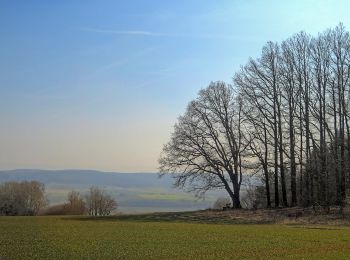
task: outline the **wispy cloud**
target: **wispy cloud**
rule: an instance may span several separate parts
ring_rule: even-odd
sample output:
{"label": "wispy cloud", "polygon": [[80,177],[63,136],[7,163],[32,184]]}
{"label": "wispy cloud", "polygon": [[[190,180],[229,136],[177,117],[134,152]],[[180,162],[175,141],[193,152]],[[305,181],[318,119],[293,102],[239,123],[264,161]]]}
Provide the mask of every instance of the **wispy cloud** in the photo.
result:
{"label": "wispy cloud", "polygon": [[136,36],[157,37],[173,37],[194,38],[200,38],[221,39],[226,39],[230,40],[239,39],[241,38],[239,36],[220,34],[190,34],[182,33],[178,34],[174,33],[167,33],[150,31],[140,30],[110,30],[91,28],[80,28],[81,31],[96,33],[106,34],[125,35]]}
{"label": "wispy cloud", "polygon": [[164,36],[173,37],[180,36],[180,35],[164,33],[155,32],[139,30],[109,30],[90,28],[82,28],[81,31],[100,33],[109,34],[126,35],[145,36]]}

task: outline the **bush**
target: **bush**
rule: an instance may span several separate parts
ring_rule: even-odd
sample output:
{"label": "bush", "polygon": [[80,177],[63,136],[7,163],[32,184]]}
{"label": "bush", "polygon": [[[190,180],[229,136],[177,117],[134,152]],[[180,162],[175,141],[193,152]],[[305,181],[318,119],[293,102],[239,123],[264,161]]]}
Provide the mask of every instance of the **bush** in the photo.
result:
{"label": "bush", "polygon": [[213,209],[221,210],[229,204],[230,205],[232,204],[231,199],[227,197],[220,197],[214,202],[213,207]]}
{"label": "bush", "polygon": [[64,202],[63,204],[59,204],[48,207],[45,209],[44,210],[40,211],[39,215],[67,215],[66,205]]}

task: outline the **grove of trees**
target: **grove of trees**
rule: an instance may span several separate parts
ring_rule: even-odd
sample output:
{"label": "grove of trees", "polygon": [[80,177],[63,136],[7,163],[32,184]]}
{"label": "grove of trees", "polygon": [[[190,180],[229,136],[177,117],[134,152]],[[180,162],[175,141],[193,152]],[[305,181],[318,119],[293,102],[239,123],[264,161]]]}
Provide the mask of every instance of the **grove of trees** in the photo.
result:
{"label": "grove of trees", "polygon": [[186,188],[199,194],[203,194],[208,190],[222,188],[226,190],[236,208],[241,207],[240,192],[243,179],[253,175],[260,176],[265,190],[265,206],[271,207],[303,205],[308,206],[317,204],[325,206],[342,204],[350,189],[350,81],[350,35],[340,23],[336,28],[327,30],[316,36],[301,32],[280,43],[268,42],[263,48],[260,57],[250,60],[233,76],[233,86],[220,82],[215,82],[199,92],[198,98],[189,104],[184,115],[179,118],[170,140],[164,147],[159,161],[161,174],[170,174],[174,177],[176,186]]}
{"label": "grove of trees", "polygon": [[94,216],[103,216],[110,215],[111,212],[117,208],[117,202],[108,194],[104,191],[96,187],[90,187],[88,194],[86,196],[86,205],[88,214]]}
{"label": "grove of trees", "polygon": [[71,191],[68,195],[68,202],[64,204],[64,210],[66,214],[71,215],[83,215],[87,212],[86,203],[83,196],[78,192],[76,191]]}
{"label": "grove of trees", "polygon": [[0,184],[0,216],[3,215],[11,216],[16,215],[36,215],[40,214],[47,215],[82,215],[87,214],[95,216],[103,216],[110,215],[113,210],[117,209],[117,201],[113,198],[103,190],[97,187],[91,187],[85,196],[76,191],[71,191],[67,197],[67,202],[60,204],[47,207],[48,203],[45,194],[45,184],[35,181],[24,181],[22,182],[7,182]]}
{"label": "grove of trees", "polygon": [[37,215],[40,210],[48,204],[45,197],[45,187],[42,183],[35,181],[24,181],[22,182],[7,182],[0,185],[0,215]]}
{"label": "grove of trees", "polygon": [[83,215],[87,214],[93,216],[106,216],[111,214],[113,210],[117,210],[117,201],[113,198],[103,190],[97,187],[90,187],[88,192],[82,195],[81,193],[76,191],[72,191],[68,194],[67,198],[67,202],[62,204],[54,205],[50,207],[45,210],[44,215]]}

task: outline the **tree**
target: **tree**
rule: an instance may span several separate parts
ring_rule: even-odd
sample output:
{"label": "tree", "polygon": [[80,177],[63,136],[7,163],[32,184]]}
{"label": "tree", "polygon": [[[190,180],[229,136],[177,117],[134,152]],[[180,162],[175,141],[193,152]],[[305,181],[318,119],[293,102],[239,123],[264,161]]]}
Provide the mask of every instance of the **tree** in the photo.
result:
{"label": "tree", "polygon": [[22,182],[7,182],[0,185],[0,215],[37,215],[38,213],[47,203],[45,196],[45,187],[42,183],[35,181],[24,181]]}
{"label": "tree", "polygon": [[240,208],[240,192],[243,176],[242,172],[244,151],[247,145],[243,143],[243,131],[241,130],[243,118],[242,115],[242,101],[236,96],[232,87],[222,82],[211,83],[207,88],[201,90],[196,100],[190,102],[184,115],[180,117],[169,142],[164,147],[159,161],[160,165],[160,175],[169,174],[175,179],[175,186],[195,192],[199,196],[204,195],[208,190],[217,189],[225,189],[231,199],[234,208]]}
{"label": "tree", "polygon": [[221,82],[213,83],[206,89],[202,90],[196,100],[190,103],[184,115],[180,117],[170,141],[164,148],[160,161],[160,169],[163,174],[171,174],[175,179],[175,185],[201,194],[211,189],[224,188],[232,199],[234,207],[240,207],[239,196],[243,167],[246,175],[257,174],[262,177],[267,207],[274,206],[302,205],[307,206],[318,204],[328,208],[331,204],[341,205],[350,189],[350,42],[350,35],[340,23],[336,28],[328,30],[314,37],[301,32],[280,43],[269,42],[263,46],[260,57],[249,60],[234,77],[234,86],[228,86]]}
{"label": "tree", "polygon": [[[274,188],[275,194],[274,199],[276,208],[280,204],[279,184],[279,178],[278,173],[280,173],[280,179],[282,191],[282,200],[284,205],[288,206],[287,197],[285,174],[284,149],[283,144],[284,140],[283,136],[282,127],[283,123],[281,98],[280,69],[280,54],[279,45],[269,41],[263,48],[261,58],[256,60],[250,59],[247,65],[242,68],[241,72],[235,75],[234,81],[241,94],[244,104],[256,108],[259,114],[259,120],[263,117],[265,121],[264,126],[269,128],[268,132],[271,132],[273,155]],[[257,124],[257,120],[249,123]],[[257,118],[253,114],[250,118]],[[261,131],[261,129],[256,130]]]}
{"label": "tree", "polygon": [[86,202],[88,213],[89,215],[96,216],[105,216],[110,215],[113,210],[117,209],[117,203],[110,195],[105,193],[106,192],[96,187],[90,187],[88,194],[86,196]]}
{"label": "tree", "polygon": [[65,210],[66,214],[75,215],[82,215],[86,213],[87,211],[86,204],[83,197],[80,193],[75,191],[71,191],[68,195],[68,201],[65,205]]}
{"label": "tree", "polygon": [[[268,181],[268,172],[274,172],[274,180],[275,206],[279,206],[281,192],[283,205],[310,205],[315,203],[326,206],[333,204],[341,204],[350,188],[350,168],[347,162],[350,157],[350,126],[349,122],[350,90],[350,36],[341,24],[334,29],[328,30],[316,37],[312,37],[303,32],[293,36],[280,44],[270,42],[265,45],[260,57],[249,61],[234,78],[235,85],[245,105],[243,109],[245,118],[244,135],[248,135],[250,139],[249,151],[256,163],[255,170],[261,172]],[[265,181],[266,195],[268,195],[270,182]],[[288,190],[288,181],[290,185]]]}

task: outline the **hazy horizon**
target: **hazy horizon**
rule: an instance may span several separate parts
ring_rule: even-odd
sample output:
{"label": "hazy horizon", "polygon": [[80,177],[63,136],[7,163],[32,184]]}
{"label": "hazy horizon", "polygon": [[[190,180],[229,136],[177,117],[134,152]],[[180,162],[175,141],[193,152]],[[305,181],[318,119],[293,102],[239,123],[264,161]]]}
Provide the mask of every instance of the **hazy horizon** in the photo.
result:
{"label": "hazy horizon", "polygon": [[85,195],[91,186],[97,186],[110,194],[118,200],[118,213],[142,213],[158,211],[181,211],[210,208],[218,197],[226,195],[221,190],[208,192],[204,198],[198,198],[184,190],[173,187],[173,180],[169,175],[161,178],[155,173],[128,173],[106,172],[87,170],[28,170],[14,170],[4,171],[0,170],[0,183],[11,182],[15,181],[19,182],[24,181],[38,181],[44,184],[46,197],[49,205],[57,205],[66,202],[68,194],[73,190]]}
{"label": "hazy horizon", "polygon": [[15,171],[20,170],[27,171],[25,170],[32,171],[36,171],[34,170],[43,171],[89,171],[95,172],[114,173],[118,173],[125,174],[130,173],[139,174],[137,173],[144,174],[148,174],[146,173],[154,174],[158,174],[159,172],[158,170],[151,172],[153,171],[114,171],[102,170],[91,168],[59,168],[61,167],[55,168],[29,168],[23,167],[25,168],[0,168],[0,172],[3,171]]}
{"label": "hazy horizon", "polygon": [[314,35],[342,22],[346,28],[350,29],[350,18],[348,14],[350,3],[346,1],[262,1],[228,1],[205,2],[196,0],[191,2],[135,1],[88,1],[31,2],[5,1],[0,2],[0,67],[1,71],[0,84],[0,169],[92,169],[100,171],[125,172],[157,172],[157,161],[163,144],[167,142],[176,120],[200,89],[205,87],[212,81],[223,80],[230,83],[235,71],[251,57],[257,57],[266,41],[281,41],[302,30]]}

